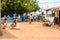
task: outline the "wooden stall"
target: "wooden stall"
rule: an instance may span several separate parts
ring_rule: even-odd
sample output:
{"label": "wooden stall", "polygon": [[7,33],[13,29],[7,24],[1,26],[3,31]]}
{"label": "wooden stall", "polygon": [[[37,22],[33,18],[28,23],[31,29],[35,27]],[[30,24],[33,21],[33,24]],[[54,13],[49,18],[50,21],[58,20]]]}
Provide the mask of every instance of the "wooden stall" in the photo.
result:
{"label": "wooden stall", "polygon": [[58,19],[58,24],[60,24],[60,6],[57,7],[46,9],[46,14],[49,14],[47,12],[51,11],[52,12],[52,16],[59,18]]}

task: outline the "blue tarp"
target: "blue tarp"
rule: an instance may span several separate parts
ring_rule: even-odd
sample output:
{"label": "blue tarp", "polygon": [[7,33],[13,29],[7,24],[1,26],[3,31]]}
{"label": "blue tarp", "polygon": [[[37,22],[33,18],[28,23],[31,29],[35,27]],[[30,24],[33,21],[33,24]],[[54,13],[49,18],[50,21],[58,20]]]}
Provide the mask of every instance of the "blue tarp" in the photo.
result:
{"label": "blue tarp", "polygon": [[[9,16],[7,15],[11,16],[10,17],[8,21],[9,22],[13,22],[14,18],[13,17],[13,12],[8,12],[3,15]],[[24,20],[23,13],[21,13],[20,16],[20,21],[23,22]],[[18,16],[17,13],[16,16]]]}
{"label": "blue tarp", "polygon": [[13,22],[14,20],[13,16],[12,18],[11,16],[8,21],[9,22]]}
{"label": "blue tarp", "polygon": [[24,13],[20,14],[20,21],[23,22],[24,20],[23,14]]}

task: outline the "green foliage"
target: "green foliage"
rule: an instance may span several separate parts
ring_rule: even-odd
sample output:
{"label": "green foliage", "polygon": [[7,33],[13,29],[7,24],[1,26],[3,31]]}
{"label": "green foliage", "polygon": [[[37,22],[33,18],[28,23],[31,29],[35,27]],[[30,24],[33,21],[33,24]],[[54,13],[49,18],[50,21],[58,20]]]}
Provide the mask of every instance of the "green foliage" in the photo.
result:
{"label": "green foliage", "polygon": [[40,10],[40,8],[36,2],[36,0],[2,0],[1,4],[2,8],[2,10],[1,8],[2,12],[10,12],[8,11],[17,12],[21,12],[19,13],[24,12],[22,13],[26,12],[29,12],[36,11]]}

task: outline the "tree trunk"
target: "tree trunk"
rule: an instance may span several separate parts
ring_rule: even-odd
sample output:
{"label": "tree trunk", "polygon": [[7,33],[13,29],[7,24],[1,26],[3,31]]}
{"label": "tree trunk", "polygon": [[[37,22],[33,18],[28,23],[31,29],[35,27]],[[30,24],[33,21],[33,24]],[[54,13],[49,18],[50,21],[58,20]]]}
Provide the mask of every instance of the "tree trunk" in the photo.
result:
{"label": "tree trunk", "polygon": [[3,33],[0,25],[0,36],[4,35],[3,34]]}

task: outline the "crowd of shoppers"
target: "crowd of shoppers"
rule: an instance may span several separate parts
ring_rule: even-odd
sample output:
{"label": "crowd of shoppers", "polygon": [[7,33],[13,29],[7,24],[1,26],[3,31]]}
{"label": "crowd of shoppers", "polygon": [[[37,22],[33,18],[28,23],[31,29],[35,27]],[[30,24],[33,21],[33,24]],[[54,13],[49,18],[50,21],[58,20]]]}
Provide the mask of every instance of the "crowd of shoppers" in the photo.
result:
{"label": "crowd of shoppers", "polygon": [[[29,15],[25,14],[23,15],[23,18],[24,18],[24,22],[27,22],[28,20],[29,24],[31,24],[32,22],[40,22],[41,21],[41,22],[46,22],[46,24],[49,24],[49,25],[51,24],[52,25],[54,23],[54,25],[57,25],[59,22],[58,18],[55,17],[49,20],[47,19],[45,19],[45,16],[44,15],[41,15],[39,14],[39,15],[33,15],[33,14],[29,14]],[[20,15],[19,14],[17,18],[15,13],[13,18],[15,19],[13,21],[11,24],[10,27],[12,29],[16,27],[17,22],[20,22]],[[3,29],[5,29],[6,26],[7,25],[7,22],[9,20],[10,17],[9,17],[9,15],[8,16],[4,16],[4,18],[3,18],[2,22],[1,22],[3,26]],[[52,20],[53,19],[53,21],[51,22],[50,20]],[[52,23],[52,24],[51,23]]]}

